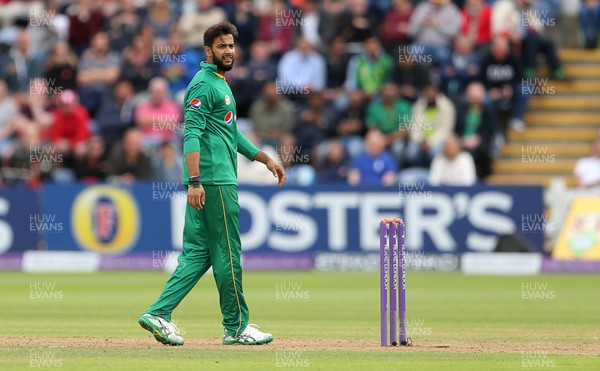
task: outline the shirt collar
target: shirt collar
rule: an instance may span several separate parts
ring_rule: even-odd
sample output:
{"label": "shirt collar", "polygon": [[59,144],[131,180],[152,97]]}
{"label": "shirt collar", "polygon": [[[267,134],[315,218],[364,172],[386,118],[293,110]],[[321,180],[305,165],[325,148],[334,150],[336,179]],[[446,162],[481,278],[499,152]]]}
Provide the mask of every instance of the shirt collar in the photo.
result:
{"label": "shirt collar", "polygon": [[204,61],[202,62],[201,63],[201,67],[202,69],[206,69],[210,71],[220,78],[226,81],[225,76],[222,75],[217,72],[217,67],[215,64],[211,64],[205,61]]}

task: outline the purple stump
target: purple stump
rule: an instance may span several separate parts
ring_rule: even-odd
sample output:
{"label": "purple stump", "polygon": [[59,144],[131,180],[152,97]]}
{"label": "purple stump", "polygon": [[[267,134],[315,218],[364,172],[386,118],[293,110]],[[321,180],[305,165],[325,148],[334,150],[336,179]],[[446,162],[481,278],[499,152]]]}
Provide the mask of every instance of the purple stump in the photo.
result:
{"label": "purple stump", "polygon": [[389,297],[390,305],[390,342],[393,346],[398,345],[397,330],[397,321],[396,321],[398,297],[397,298],[399,268],[398,249],[398,224],[394,222],[390,224],[389,234],[391,257],[390,272],[391,276],[390,293]]}
{"label": "purple stump", "polygon": [[388,250],[386,246],[387,244],[387,223],[383,219],[380,223],[380,306],[381,346],[388,346],[387,331],[387,296],[388,274]]}
{"label": "purple stump", "polygon": [[403,221],[400,221],[398,230],[399,240],[400,259],[401,279],[401,284],[399,293],[400,309],[399,315],[400,327],[400,345],[407,345],[406,316],[406,266],[405,243],[405,226]]}

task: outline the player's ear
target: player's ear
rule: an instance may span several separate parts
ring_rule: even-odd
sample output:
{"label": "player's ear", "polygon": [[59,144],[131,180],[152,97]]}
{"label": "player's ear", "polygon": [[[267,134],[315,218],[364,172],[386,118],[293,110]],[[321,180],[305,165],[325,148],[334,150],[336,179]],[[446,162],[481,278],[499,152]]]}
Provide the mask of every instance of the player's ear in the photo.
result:
{"label": "player's ear", "polygon": [[208,58],[212,58],[212,53],[210,47],[206,46],[204,46],[204,50],[207,57]]}

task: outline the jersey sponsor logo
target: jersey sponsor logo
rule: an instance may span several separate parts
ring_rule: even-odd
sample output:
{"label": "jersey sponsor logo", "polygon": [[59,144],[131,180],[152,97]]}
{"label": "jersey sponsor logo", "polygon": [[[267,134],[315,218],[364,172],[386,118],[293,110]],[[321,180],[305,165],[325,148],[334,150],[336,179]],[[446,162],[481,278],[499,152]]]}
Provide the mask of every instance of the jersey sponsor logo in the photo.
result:
{"label": "jersey sponsor logo", "polygon": [[234,119],[234,115],[232,111],[228,111],[224,118],[224,120],[225,124],[229,125],[233,123]]}
{"label": "jersey sponsor logo", "polygon": [[225,95],[224,100],[226,105],[230,105],[231,103],[231,97],[230,99],[229,95]]}
{"label": "jersey sponsor logo", "polygon": [[199,109],[201,106],[201,102],[198,98],[194,98],[190,103],[190,106],[194,109]]}
{"label": "jersey sponsor logo", "polygon": [[116,254],[125,252],[134,246],[137,241],[139,233],[139,210],[136,202],[130,193],[122,189],[110,186],[95,186],[84,190],[75,199],[71,213],[73,234],[77,243],[84,249],[103,254]]}

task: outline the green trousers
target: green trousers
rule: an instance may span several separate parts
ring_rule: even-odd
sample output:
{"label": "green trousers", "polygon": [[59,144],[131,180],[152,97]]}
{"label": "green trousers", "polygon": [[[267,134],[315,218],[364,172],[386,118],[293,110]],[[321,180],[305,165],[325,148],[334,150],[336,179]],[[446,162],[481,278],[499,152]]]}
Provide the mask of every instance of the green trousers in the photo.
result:
{"label": "green trousers", "polygon": [[195,210],[187,203],[183,239],[183,250],[178,259],[178,266],[166,284],[162,293],[156,302],[149,307],[146,313],[162,317],[170,321],[172,312],[196,284],[211,266],[220,298],[220,306],[223,317],[222,323],[228,334],[236,337],[244,330],[248,323],[249,312],[244,298],[242,286],[241,251],[241,243],[239,229],[239,205],[236,185],[204,185],[206,194],[204,207],[200,210]]}

